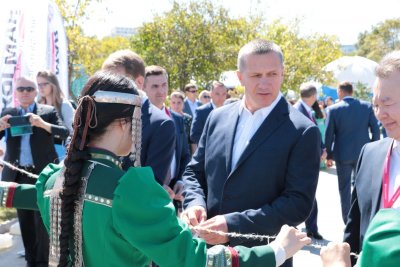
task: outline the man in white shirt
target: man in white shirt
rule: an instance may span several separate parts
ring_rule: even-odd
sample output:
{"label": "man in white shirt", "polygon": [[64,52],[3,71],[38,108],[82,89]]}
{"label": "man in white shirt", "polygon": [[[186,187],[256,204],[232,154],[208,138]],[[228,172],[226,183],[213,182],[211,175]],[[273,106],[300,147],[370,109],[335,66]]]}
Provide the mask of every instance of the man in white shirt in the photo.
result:
{"label": "man in white shirt", "polygon": [[197,92],[198,90],[196,85],[190,83],[185,85],[184,90],[186,97],[184,101],[184,107],[183,112],[188,114],[193,117],[192,118],[194,121],[195,115],[196,117],[195,111],[198,107],[202,105],[202,104],[197,98]]}
{"label": "man in white shirt", "polygon": [[[281,48],[272,42],[259,39],[247,44],[239,50],[237,75],[245,89],[244,100],[221,107],[210,113],[196,151],[183,176],[185,187],[184,212],[182,218],[209,244],[228,243],[232,246],[239,245],[252,246],[266,242],[238,237],[231,238],[208,230],[249,234],[275,235],[283,224],[297,225],[306,219],[310,212],[314,200],[319,170],[320,154],[320,136],[318,128],[308,119],[288,104],[280,92],[284,70]],[[279,250],[275,250],[277,255],[277,266],[281,265],[285,258],[279,257]],[[282,266],[292,266],[291,260]]]}
{"label": "man in white shirt", "polygon": [[373,105],[376,117],[386,129],[389,138],[367,144],[363,147],[357,164],[355,186],[352,195],[351,208],[349,214],[344,236],[344,241],[350,244],[352,252],[359,253],[362,247],[366,230],[370,222],[377,212],[382,208],[391,208],[400,209],[400,111],[400,51],[396,51],[389,54],[383,58],[376,70],[377,80],[374,90]]}

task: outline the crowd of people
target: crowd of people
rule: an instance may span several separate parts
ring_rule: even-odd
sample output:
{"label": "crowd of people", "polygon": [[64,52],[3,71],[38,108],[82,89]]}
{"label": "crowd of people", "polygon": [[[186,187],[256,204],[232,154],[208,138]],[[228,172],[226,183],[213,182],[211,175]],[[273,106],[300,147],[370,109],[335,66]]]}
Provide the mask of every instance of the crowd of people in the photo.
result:
{"label": "crowd of people", "polygon": [[[27,266],[251,266],[293,266],[291,256],[314,239],[324,239],[318,230],[318,206],[315,196],[320,168],[336,166],[343,221],[346,225],[343,243],[331,244],[321,250],[321,258],[325,267],[358,265],[363,266],[392,266],[400,262],[399,249],[391,243],[400,238],[398,224],[400,201],[399,155],[397,149],[400,136],[400,51],[386,55],[378,67],[373,104],[353,98],[353,84],[344,81],[338,85],[338,102],[330,98],[318,102],[317,87],[307,80],[299,87],[300,97],[297,101],[287,101],[281,92],[284,75],[284,56],[279,46],[271,41],[256,39],[244,45],[238,53],[237,74],[244,91],[242,98],[230,98],[229,91],[222,82],[212,81],[209,90],[200,91],[192,82],[169,94],[167,69],[158,65],[147,66],[140,56],[129,50],[116,51],[105,60],[101,70],[91,77],[82,90],[76,111],[63,94],[55,75],[45,70],[38,72],[36,80],[21,76],[15,83],[15,96],[20,106],[3,110],[0,120],[0,137],[4,137],[6,145],[4,160],[17,168],[4,165],[0,187],[0,206],[17,207]],[[381,140],[378,119],[390,137]],[[305,233],[293,228],[303,222],[306,226]],[[356,264],[356,258],[350,259],[350,252],[361,255]],[[375,252],[381,258],[372,260],[369,254]],[[275,239],[269,245],[263,238]]]}

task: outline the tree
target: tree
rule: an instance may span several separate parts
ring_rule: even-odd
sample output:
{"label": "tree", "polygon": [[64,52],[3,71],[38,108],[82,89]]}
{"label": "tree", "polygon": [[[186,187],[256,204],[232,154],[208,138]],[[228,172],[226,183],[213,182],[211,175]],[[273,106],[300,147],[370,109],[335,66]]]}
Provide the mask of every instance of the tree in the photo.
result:
{"label": "tree", "polygon": [[298,92],[301,83],[312,80],[320,82],[324,84],[328,84],[332,82],[332,74],[324,71],[323,67],[332,61],[340,57],[341,55],[340,45],[338,39],[334,36],[316,34],[301,37],[299,33],[299,21],[296,20],[287,25],[283,24],[278,20],[267,26],[266,34],[263,37],[268,40],[272,40],[280,46],[284,54],[285,76],[284,82],[282,86],[282,91],[285,92],[289,89]]}
{"label": "tree", "polygon": [[164,66],[169,74],[170,88],[178,88],[183,89],[184,85],[192,80],[204,87],[209,81],[218,79],[221,72],[225,70],[236,69],[237,52],[242,45],[258,36],[258,32],[262,29],[262,20],[256,16],[250,19],[239,18],[235,19],[230,18],[226,9],[214,6],[210,0],[205,0],[181,4],[175,1],[171,10],[161,15],[155,16],[152,22],[143,24],[138,30],[138,34],[132,38],[132,48],[144,58],[148,66],[154,64]]}
{"label": "tree", "polygon": [[376,61],[380,61],[384,55],[391,51],[400,49],[400,18],[396,19],[390,19],[373,26],[370,32],[366,31],[360,34],[359,35],[357,44],[358,52],[357,50],[358,55],[363,56],[372,60]]}

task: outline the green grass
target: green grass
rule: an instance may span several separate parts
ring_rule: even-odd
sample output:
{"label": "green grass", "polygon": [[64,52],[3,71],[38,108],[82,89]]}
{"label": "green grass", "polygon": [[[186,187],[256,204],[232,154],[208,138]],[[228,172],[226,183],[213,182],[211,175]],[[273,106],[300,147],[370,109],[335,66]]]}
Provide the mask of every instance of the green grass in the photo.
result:
{"label": "green grass", "polygon": [[17,217],[17,213],[16,209],[13,209],[0,207],[0,223],[11,219]]}

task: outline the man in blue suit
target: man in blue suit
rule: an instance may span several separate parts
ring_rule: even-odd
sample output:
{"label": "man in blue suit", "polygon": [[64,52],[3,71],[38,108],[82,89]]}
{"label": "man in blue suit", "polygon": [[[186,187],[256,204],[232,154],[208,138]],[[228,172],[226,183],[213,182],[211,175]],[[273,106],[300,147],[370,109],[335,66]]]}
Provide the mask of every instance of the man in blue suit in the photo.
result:
{"label": "man in blue suit", "polygon": [[172,199],[182,201],[182,192],[183,188],[182,175],[186,167],[190,160],[191,156],[184,127],[183,117],[179,114],[172,111],[164,105],[168,92],[168,75],[165,69],[159,66],[148,66],[145,71],[144,90],[147,95],[150,102],[169,117],[172,118],[175,126],[175,132],[169,134],[175,135],[176,139],[174,153],[173,157],[170,163],[170,169],[168,174],[168,178],[164,182],[164,187],[170,195]]}
{"label": "man in blue suit", "polygon": [[194,146],[194,152],[200,139],[204,126],[209,115],[212,110],[216,108],[221,107],[226,99],[227,94],[227,90],[223,83],[218,81],[214,81],[211,88],[210,92],[211,100],[210,102],[197,108],[195,112],[196,115],[192,123],[191,129],[190,136],[191,141]]}
{"label": "man in blue suit", "polygon": [[357,164],[355,186],[352,194],[351,207],[349,214],[344,236],[344,241],[350,244],[352,252],[359,253],[362,247],[366,231],[371,221],[380,209],[385,208],[400,209],[400,197],[396,196],[396,192],[400,191],[400,110],[400,51],[395,51],[385,56],[376,69],[377,82],[374,91],[373,103],[376,116],[385,128],[389,137],[376,142],[369,143],[364,146],[362,150]]}
{"label": "man in blue suit", "polygon": [[[315,124],[316,124],[315,118],[313,116],[313,109],[312,107],[317,100],[317,90],[314,84],[310,82],[304,83],[300,86],[300,99],[292,106],[298,110]],[[318,226],[317,222],[318,216],[318,206],[315,198],[311,212],[309,216],[306,220],[305,223],[307,235],[316,239],[323,239],[322,235],[318,231]],[[323,142],[321,142],[321,160],[325,160],[326,156],[326,150],[324,146]]]}
{"label": "man in blue suit", "polygon": [[[306,219],[311,211],[318,179],[320,158],[320,136],[318,128],[308,119],[287,103],[280,91],[284,73],[283,56],[280,48],[272,42],[258,39],[247,44],[239,50],[237,75],[245,89],[243,100],[217,109],[210,113],[197,149],[184,174],[185,191],[184,210],[182,217],[208,244],[228,243],[232,246],[239,245],[252,246],[266,242],[238,237],[230,237],[209,231],[231,232],[245,234],[275,235],[283,224],[298,225]],[[277,259],[277,266],[284,262]],[[291,260],[284,266],[291,266]]]}
{"label": "man in blue suit", "polygon": [[[337,90],[340,101],[327,109],[327,125],[325,135],[325,143],[327,151],[327,167],[331,167],[335,159],[338,179],[339,192],[341,201],[342,217],[345,225],[347,221],[347,217],[350,207],[352,173],[355,171],[356,164],[362,147],[367,143],[380,139],[380,134],[377,120],[373,112],[371,104],[367,102],[358,100],[352,97],[353,91],[352,83],[344,82],[339,84],[338,90]],[[369,130],[373,136],[370,139]]]}
{"label": "man in blue suit", "polygon": [[[141,166],[150,166],[153,170],[156,180],[162,185],[169,179],[168,175],[171,161],[174,153],[175,137],[174,133],[175,129],[173,121],[163,112],[150,103],[146,97],[143,97],[142,106],[142,133]],[[139,89],[142,89],[144,84],[145,64],[142,58],[137,54],[130,50],[119,50],[109,55],[103,64],[102,69],[123,75],[131,79],[135,82]],[[123,159],[123,167],[126,169],[133,165],[128,156]],[[140,92],[144,95],[143,91]]]}
{"label": "man in blue suit", "polygon": [[185,85],[184,90],[186,97],[184,101],[184,107],[183,112],[188,114],[194,119],[196,115],[195,112],[196,108],[197,108],[203,104],[197,99],[197,90],[198,90],[196,85],[190,83]]}

